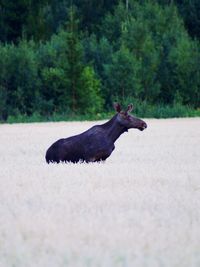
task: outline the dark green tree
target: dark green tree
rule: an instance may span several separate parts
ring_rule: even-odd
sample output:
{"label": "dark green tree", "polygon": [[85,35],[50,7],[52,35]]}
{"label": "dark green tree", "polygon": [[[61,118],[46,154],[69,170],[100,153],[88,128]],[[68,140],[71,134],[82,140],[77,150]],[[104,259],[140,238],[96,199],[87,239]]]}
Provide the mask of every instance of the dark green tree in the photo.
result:
{"label": "dark green tree", "polygon": [[[197,42],[191,42],[187,36],[183,35],[177,44],[177,46],[172,49],[170,55],[169,60],[173,69],[173,82],[172,87],[178,94],[181,98],[183,104],[190,105],[188,104],[198,107],[200,100],[200,70],[199,66],[200,54],[199,48]],[[173,94],[174,98],[176,97],[176,94]]]}
{"label": "dark green tree", "polygon": [[110,64],[112,60],[113,48],[111,44],[109,42],[105,37],[100,38],[98,41],[96,35],[92,35],[83,39],[84,55],[84,60],[85,64],[92,64],[95,70],[95,71],[100,79],[104,80],[104,65],[106,64]]}
{"label": "dark green tree", "polygon": [[141,65],[139,61],[130,53],[129,49],[122,45],[119,51],[113,54],[112,60],[111,64],[107,64],[104,66],[105,70],[106,81],[105,81],[108,92],[107,92],[111,101],[116,98],[119,98],[123,100],[128,97],[138,97],[141,90],[141,81],[139,76]]}
{"label": "dark green tree", "polygon": [[105,37],[109,42],[117,48],[121,47],[120,46],[120,44],[119,40],[121,35],[123,31],[126,26],[126,21],[129,14],[128,13],[125,7],[124,3],[123,3],[120,1],[118,5],[114,8],[114,13],[109,12],[105,17],[102,22],[101,29],[101,35]]}
{"label": "dark green tree", "polygon": [[192,38],[196,38],[200,39],[200,1],[198,0],[158,0],[158,3],[162,5],[166,5],[175,4],[177,7],[182,18],[183,18],[185,25],[186,28],[188,32]]}
{"label": "dark green tree", "polygon": [[67,25],[66,47],[66,60],[68,63],[65,69],[66,76],[69,77],[68,89],[68,93],[70,97],[70,108],[75,112],[78,108],[77,103],[78,105],[79,92],[81,85],[80,78],[84,67],[83,62],[83,48],[79,38],[78,29],[78,22],[75,18],[74,10],[71,6],[70,13],[70,19],[68,24]]}
{"label": "dark green tree", "polygon": [[27,18],[23,26],[23,34],[29,39],[33,39],[37,41],[48,39],[46,38],[49,37],[49,27],[46,20],[44,14],[45,16],[44,10],[45,12],[45,6],[48,4],[49,0],[36,0],[38,1],[30,0],[26,0],[27,4],[27,12],[28,10]]}
{"label": "dark green tree", "polygon": [[45,39],[47,34],[46,32],[48,28],[45,23],[44,14],[44,8],[46,4],[47,4],[49,0],[40,0],[36,1],[32,0],[21,0],[11,1],[1,0],[0,5],[0,40],[4,42],[12,42],[17,43],[21,38],[25,36],[29,39],[33,38],[36,40],[40,40]]}
{"label": "dark green tree", "polygon": [[[2,106],[3,117],[7,117],[10,115],[24,114],[31,115],[36,108],[36,97],[39,89],[39,85],[38,68],[35,50],[33,43],[29,43],[23,40],[17,46],[11,45],[5,45],[4,47],[0,46],[0,55],[1,53],[0,64],[1,71],[0,80],[0,86],[1,94],[0,92],[1,102],[3,101],[4,108]],[[1,98],[4,97],[4,99]]]}
{"label": "dark green tree", "polygon": [[99,26],[106,13],[113,10],[114,6],[118,3],[118,0],[72,0],[73,4],[76,5],[76,6],[78,10],[78,14],[80,18],[80,22],[81,30],[86,30],[90,33],[94,33],[99,31]]}
{"label": "dark green tree", "polygon": [[26,20],[27,20],[28,12],[28,2],[24,0],[20,0],[12,1],[1,0],[0,3],[0,41],[7,42],[17,42],[22,35],[23,30],[23,26]]}
{"label": "dark green tree", "polygon": [[67,41],[67,32],[61,30],[57,35],[53,35],[50,41],[45,43],[41,43],[37,52],[39,65],[39,71],[42,85],[40,89],[40,109],[43,114],[48,115],[57,112],[57,113],[69,110],[70,98],[68,90],[68,86],[69,82],[68,77],[66,73],[66,69],[68,69],[68,62],[66,58]]}

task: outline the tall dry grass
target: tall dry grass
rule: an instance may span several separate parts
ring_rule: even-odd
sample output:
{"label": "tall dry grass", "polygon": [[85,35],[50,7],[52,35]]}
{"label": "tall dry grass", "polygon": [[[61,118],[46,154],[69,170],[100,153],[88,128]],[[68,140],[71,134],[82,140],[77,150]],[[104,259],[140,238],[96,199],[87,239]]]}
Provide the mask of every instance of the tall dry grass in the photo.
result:
{"label": "tall dry grass", "polygon": [[80,123],[52,123],[30,124],[0,125],[0,267],[33,267],[62,267],[66,266],[75,267],[135,267],[148,266],[155,267],[160,266],[173,267],[178,266],[185,267],[200,266],[200,118],[187,119],[147,120],[148,129],[142,132],[135,130],[131,130],[120,137],[116,144],[116,149],[104,164],[71,164],[47,165],[44,160],[45,151],[49,145],[57,139],[75,134],[85,130],[95,123],[90,122]]}

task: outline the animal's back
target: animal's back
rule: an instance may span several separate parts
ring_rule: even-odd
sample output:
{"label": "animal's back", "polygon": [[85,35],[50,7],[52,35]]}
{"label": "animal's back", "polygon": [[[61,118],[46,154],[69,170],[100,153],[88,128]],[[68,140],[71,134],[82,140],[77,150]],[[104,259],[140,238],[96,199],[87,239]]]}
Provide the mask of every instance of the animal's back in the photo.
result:
{"label": "animal's back", "polygon": [[63,142],[63,139],[60,139],[58,140],[51,145],[48,149],[46,153],[46,157],[45,155],[46,161],[47,163],[54,162],[60,163],[59,162],[60,160],[58,156],[59,156],[60,145],[61,146]]}
{"label": "animal's back", "polygon": [[46,153],[46,159],[47,163],[54,162],[58,162],[56,163],[63,162],[73,162],[84,161],[84,148],[81,135],[77,135],[71,137],[60,139],[58,140],[50,146]]}
{"label": "animal's back", "polygon": [[73,162],[75,163],[79,161],[85,161],[87,162],[104,160],[110,155],[114,148],[113,144],[110,144],[109,140],[106,137],[104,132],[101,127],[95,126],[81,134],[64,139],[60,139],[54,143],[49,148],[46,153],[46,159],[47,163],[54,162]]}

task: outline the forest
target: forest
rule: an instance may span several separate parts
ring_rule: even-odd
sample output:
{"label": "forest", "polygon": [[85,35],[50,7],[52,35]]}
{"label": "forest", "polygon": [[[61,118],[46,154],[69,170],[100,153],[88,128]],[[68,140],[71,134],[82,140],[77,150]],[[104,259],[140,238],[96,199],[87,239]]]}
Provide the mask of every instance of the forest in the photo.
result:
{"label": "forest", "polygon": [[[112,102],[117,101],[126,104],[131,102],[135,105],[136,113],[146,117],[150,116],[157,117],[189,115],[200,111],[200,0],[79,0],[18,0],[12,1],[0,0],[0,121],[3,122],[20,118],[29,117],[50,119],[54,116],[63,116],[67,118],[78,115],[98,118],[112,110]],[[167,111],[164,115],[163,110]]]}

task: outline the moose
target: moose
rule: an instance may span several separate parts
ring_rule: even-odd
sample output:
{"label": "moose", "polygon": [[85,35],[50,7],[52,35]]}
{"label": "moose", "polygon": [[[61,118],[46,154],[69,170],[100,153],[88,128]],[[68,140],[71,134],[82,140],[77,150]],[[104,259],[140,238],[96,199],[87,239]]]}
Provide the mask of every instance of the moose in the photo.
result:
{"label": "moose", "polygon": [[70,162],[74,163],[81,162],[87,162],[85,163],[94,162],[105,161],[111,154],[115,148],[114,144],[121,134],[128,131],[128,129],[133,128],[140,129],[138,130],[142,131],[147,128],[147,124],[144,121],[129,114],[133,109],[133,105],[130,103],[125,111],[121,110],[121,106],[119,103],[115,103],[114,106],[116,113],[110,120],[103,124],[94,126],[82,133],[71,137],[60,139],[58,140],[49,147],[46,153],[46,162],[49,163],[53,162],[57,163],[62,162]]}

